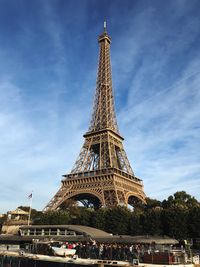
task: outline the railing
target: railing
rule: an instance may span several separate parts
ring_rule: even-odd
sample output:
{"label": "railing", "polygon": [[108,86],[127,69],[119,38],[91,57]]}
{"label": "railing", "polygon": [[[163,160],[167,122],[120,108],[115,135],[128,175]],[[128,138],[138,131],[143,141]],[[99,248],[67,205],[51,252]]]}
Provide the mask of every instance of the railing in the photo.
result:
{"label": "railing", "polygon": [[106,175],[113,174],[113,173],[121,175],[140,184],[140,185],[144,185],[143,184],[142,180],[123,171],[119,169],[115,168],[106,168],[108,169],[103,169],[92,171],[83,172],[71,174],[65,175],[63,175],[63,177],[67,178],[62,180],[65,181],[67,180],[65,179],[81,178],[88,177],[92,177],[100,175]]}
{"label": "railing", "polygon": [[[77,234],[75,231],[67,230],[69,229],[52,228],[47,228],[33,228],[29,229],[20,229],[21,236],[37,236],[35,235],[42,236],[72,236],[76,236],[81,234]],[[81,235],[82,237],[82,234]]]}

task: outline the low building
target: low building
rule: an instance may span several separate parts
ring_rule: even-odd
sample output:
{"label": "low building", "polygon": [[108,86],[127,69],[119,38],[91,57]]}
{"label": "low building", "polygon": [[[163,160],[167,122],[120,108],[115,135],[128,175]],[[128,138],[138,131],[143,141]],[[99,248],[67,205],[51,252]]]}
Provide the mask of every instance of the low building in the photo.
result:
{"label": "low building", "polygon": [[24,222],[25,220],[27,223],[29,215],[29,214],[30,213],[19,208],[15,209],[17,210],[7,212],[7,222],[16,221],[14,222],[19,221],[17,222],[22,221]]}
{"label": "low building", "polygon": [[29,212],[23,210],[19,208],[15,209],[17,210],[12,211],[8,211],[6,217],[6,219],[2,226],[1,233],[4,234],[9,234],[11,235],[16,233],[17,232],[18,232],[20,224],[21,225],[26,225],[28,224]]}

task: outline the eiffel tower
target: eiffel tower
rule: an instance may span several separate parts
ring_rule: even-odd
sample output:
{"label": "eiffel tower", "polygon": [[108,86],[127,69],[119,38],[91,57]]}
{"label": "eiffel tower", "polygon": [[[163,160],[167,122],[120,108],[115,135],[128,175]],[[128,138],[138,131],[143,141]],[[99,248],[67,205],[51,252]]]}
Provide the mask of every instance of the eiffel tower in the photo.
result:
{"label": "eiffel tower", "polygon": [[92,117],[89,129],[84,136],[85,140],[83,146],[70,174],[63,175],[64,179],[59,190],[44,209],[44,211],[62,209],[66,207],[68,200],[80,201],[84,206],[88,207],[92,206],[96,208],[103,207],[111,207],[119,205],[134,205],[136,201],[145,202],[146,197],[144,193],[142,180],[136,177],[131,167],[122,143],[123,139],[119,132],[115,112],[112,85],[110,54],[110,49],[111,39],[107,33],[106,26],[104,22],[104,30],[103,34],[99,36],[98,40],[99,46],[99,59],[95,98]]}

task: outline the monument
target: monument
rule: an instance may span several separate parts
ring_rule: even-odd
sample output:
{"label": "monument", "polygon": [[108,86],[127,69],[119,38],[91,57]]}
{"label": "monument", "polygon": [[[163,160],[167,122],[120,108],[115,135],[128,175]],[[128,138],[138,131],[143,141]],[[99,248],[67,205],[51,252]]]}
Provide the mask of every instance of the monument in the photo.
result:
{"label": "monument", "polygon": [[62,209],[67,205],[68,200],[80,201],[84,206],[88,207],[93,206],[94,208],[105,207],[113,207],[119,205],[134,205],[136,201],[145,202],[146,197],[143,188],[142,180],[136,177],[132,169],[123,146],[123,138],[120,134],[117,123],[115,112],[112,82],[110,55],[110,49],[111,39],[107,32],[105,22],[104,24],[104,32],[98,37],[99,49],[99,57],[98,70],[95,99],[92,117],[88,132],[84,134],[85,140],[77,160],[74,165],[70,174],[63,175],[64,179],[62,180],[61,187],[45,208],[44,211]]}

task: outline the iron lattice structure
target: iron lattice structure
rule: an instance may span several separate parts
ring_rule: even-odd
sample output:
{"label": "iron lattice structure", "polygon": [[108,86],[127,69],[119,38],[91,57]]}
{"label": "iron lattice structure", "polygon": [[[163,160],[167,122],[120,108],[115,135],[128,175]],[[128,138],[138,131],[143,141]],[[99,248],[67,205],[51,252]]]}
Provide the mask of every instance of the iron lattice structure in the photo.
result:
{"label": "iron lattice structure", "polygon": [[95,98],[92,118],[88,132],[84,135],[85,141],[78,157],[74,165],[70,174],[65,175],[60,189],[48,204],[44,210],[54,210],[64,208],[69,199],[80,201],[86,206],[92,205],[96,207],[112,207],[118,205],[134,205],[135,201],[139,200],[145,202],[146,197],[144,193],[142,180],[136,177],[131,167],[122,143],[123,139],[119,132],[115,113],[110,59],[110,46],[111,40],[104,27],[104,33],[100,35],[98,40],[99,44],[99,58],[97,82]]}

